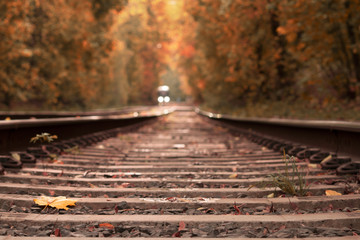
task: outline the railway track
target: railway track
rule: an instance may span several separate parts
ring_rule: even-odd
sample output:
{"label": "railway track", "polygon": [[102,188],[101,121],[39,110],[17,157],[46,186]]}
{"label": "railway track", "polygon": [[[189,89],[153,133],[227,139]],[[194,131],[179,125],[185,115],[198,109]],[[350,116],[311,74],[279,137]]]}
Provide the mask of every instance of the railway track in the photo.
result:
{"label": "railway track", "polygon": [[[109,130],[68,141],[62,144],[53,144],[58,148],[44,147],[39,149],[48,151],[32,153],[37,156],[36,162],[23,163],[21,168],[6,168],[0,178],[0,239],[40,239],[53,236],[83,239],[107,237],[140,239],[195,238],[201,239],[288,238],[329,239],[359,239],[360,231],[360,191],[358,175],[337,175],[334,169],[324,170],[316,160],[322,156],[319,152],[308,154],[309,149],[297,149],[287,141],[283,142],[217,125],[191,111],[178,111],[143,125],[138,125],[130,130]],[[41,199],[41,195],[49,197],[47,204],[59,202],[72,204],[69,199],[77,202],[67,210],[60,208],[36,205],[33,199]],[[274,187],[275,182],[279,182],[297,190],[292,194]],[[291,152],[300,158],[284,157],[280,149]],[[333,159],[342,157],[331,153]],[[49,157],[50,152],[58,156]]]}

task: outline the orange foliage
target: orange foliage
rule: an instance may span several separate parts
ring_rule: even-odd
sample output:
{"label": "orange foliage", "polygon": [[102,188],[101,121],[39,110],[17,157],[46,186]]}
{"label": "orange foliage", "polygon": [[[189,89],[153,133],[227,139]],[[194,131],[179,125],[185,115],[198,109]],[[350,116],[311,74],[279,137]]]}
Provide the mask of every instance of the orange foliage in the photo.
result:
{"label": "orange foliage", "polygon": [[[309,1],[305,0],[293,1],[270,0],[213,1],[187,0],[184,8],[193,19],[184,21],[186,25],[182,41],[181,57],[181,65],[188,78],[196,99],[213,103],[213,107],[228,105],[245,105],[253,101],[263,101],[302,97],[309,94],[314,94],[312,98],[320,97],[321,93],[335,95],[339,98],[355,99],[360,93],[360,89],[355,86],[360,84],[360,56],[359,41],[360,31],[357,27],[360,23],[356,12],[360,10],[360,2],[336,0],[326,3],[322,1]],[[186,47],[195,41],[196,55],[187,54]],[[313,81],[315,77],[316,87],[309,91],[307,81]]]}
{"label": "orange foliage", "polygon": [[[96,101],[100,102],[111,76],[108,70],[109,54],[113,49],[111,35],[109,31],[112,24],[111,13],[108,9],[95,9],[102,12],[101,19],[97,19],[92,4],[100,0],[69,1],[9,0],[0,1],[0,18],[4,19],[0,27],[0,36],[6,36],[0,43],[0,48],[3,52],[0,56],[0,76],[2,76],[0,88],[0,102],[8,106],[13,102],[24,101],[40,101],[44,106],[61,107],[68,105],[76,105],[80,107],[89,106]],[[116,1],[105,6],[116,8],[122,1]]]}

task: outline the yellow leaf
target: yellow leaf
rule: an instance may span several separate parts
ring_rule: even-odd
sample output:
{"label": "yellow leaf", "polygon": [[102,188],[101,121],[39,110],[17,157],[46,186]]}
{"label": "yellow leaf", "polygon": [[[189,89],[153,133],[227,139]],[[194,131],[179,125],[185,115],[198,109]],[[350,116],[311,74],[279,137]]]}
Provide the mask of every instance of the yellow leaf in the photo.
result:
{"label": "yellow leaf", "polygon": [[233,174],[232,174],[228,177],[231,179],[236,179],[238,175],[239,174],[235,173]]}
{"label": "yellow leaf", "polygon": [[267,194],[267,198],[274,198],[274,193],[272,193],[268,195]]}
{"label": "yellow leaf", "polygon": [[336,196],[343,195],[341,193],[331,190],[326,190],[325,192],[326,196]]}
{"label": "yellow leaf", "polygon": [[316,168],[314,169],[318,168],[318,165],[317,164],[307,164],[308,168]]}
{"label": "yellow leaf", "polygon": [[12,157],[17,161],[20,161],[21,159],[20,155],[17,153],[12,153]]}
{"label": "yellow leaf", "polygon": [[208,209],[204,207],[201,207],[196,209],[199,211],[202,211]]}
{"label": "yellow leaf", "polygon": [[38,199],[33,199],[33,200],[37,205],[41,206],[45,206],[45,208],[48,206],[53,207],[59,209],[63,209],[68,210],[68,207],[66,206],[75,206],[75,202],[78,200],[69,199],[65,199],[67,198],[63,196],[56,197],[52,197],[42,196]]}
{"label": "yellow leaf", "polygon": [[10,117],[6,117],[5,120],[6,121],[10,121],[12,119]]}
{"label": "yellow leaf", "polygon": [[321,161],[321,164],[323,164],[331,160],[332,159],[332,155],[330,155],[328,156]]}

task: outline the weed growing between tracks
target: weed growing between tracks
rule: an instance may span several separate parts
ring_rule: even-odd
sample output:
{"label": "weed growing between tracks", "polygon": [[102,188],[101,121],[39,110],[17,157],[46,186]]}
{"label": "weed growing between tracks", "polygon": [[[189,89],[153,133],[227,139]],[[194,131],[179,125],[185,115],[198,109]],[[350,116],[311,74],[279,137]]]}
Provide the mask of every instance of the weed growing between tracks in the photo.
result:
{"label": "weed growing between tracks", "polygon": [[31,143],[36,143],[38,141],[42,143],[45,142],[49,143],[53,141],[58,138],[57,135],[52,135],[48,133],[43,133],[41,134],[37,134],[34,138],[33,136],[30,140]]}
{"label": "weed growing between tracks", "polygon": [[[36,136],[31,138],[29,142],[34,144],[38,142],[43,143],[50,143],[54,141],[54,140],[59,138],[58,137],[57,135],[52,135],[49,133],[43,133],[39,134],[36,134]],[[43,151],[44,155],[47,155],[46,159],[49,162],[53,162],[53,163],[57,162],[58,155],[56,154],[52,154],[46,151],[43,145],[41,148]],[[46,160],[44,158],[41,158],[42,166],[43,164],[43,169],[46,170],[47,168],[44,161]],[[44,172],[44,175],[47,176],[47,172]]]}
{"label": "weed growing between tracks", "polygon": [[[298,167],[296,164],[295,157],[287,155],[284,151],[283,159],[285,164],[285,173],[277,173],[266,176],[264,180],[260,183],[255,186],[260,188],[271,187],[275,187],[274,192],[278,188],[286,194],[293,196],[306,196],[309,190],[309,186],[306,182],[303,175],[299,172]],[[248,190],[251,189],[255,185],[253,185],[248,188]]]}

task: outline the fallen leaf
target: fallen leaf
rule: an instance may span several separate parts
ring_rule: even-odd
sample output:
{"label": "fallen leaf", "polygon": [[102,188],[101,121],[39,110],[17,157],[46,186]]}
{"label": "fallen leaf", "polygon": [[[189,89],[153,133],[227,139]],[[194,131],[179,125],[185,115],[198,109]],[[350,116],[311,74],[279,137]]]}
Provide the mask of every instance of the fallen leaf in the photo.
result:
{"label": "fallen leaf", "polygon": [[325,172],[319,172],[321,173],[317,173],[316,176],[328,175],[327,174],[329,173]]}
{"label": "fallen leaf", "polygon": [[54,232],[54,235],[57,237],[61,237],[62,236],[59,228],[56,228]]}
{"label": "fallen leaf", "polygon": [[12,157],[17,161],[20,161],[21,159],[20,155],[17,153],[12,153]]}
{"label": "fallen leaf", "polygon": [[117,186],[117,188],[129,188],[127,187],[131,186],[131,183],[125,182]]}
{"label": "fallen leaf", "polygon": [[338,196],[343,195],[341,193],[331,190],[326,190],[325,192],[326,196]]}
{"label": "fallen leaf", "polygon": [[207,213],[216,213],[216,210],[213,208],[209,208],[204,212]]}
{"label": "fallen leaf", "polygon": [[49,194],[52,196],[56,195],[55,194],[55,191],[51,190],[49,190]]}
{"label": "fallen leaf", "polygon": [[181,231],[185,229],[186,228],[186,224],[182,221],[180,222],[179,223],[178,231]]}
{"label": "fallen leaf", "polygon": [[90,183],[87,184],[91,187],[89,188],[98,188],[96,186]]}
{"label": "fallen leaf", "polygon": [[308,168],[314,168],[314,169],[318,168],[318,164],[307,164]]}
{"label": "fallen leaf", "polygon": [[268,195],[267,194],[267,198],[274,198],[274,193],[272,193]]}
{"label": "fallen leaf", "polygon": [[329,155],[323,159],[320,163],[321,164],[323,164],[331,160],[332,159],[332,155],[331,154]]}
{"label": "fallen leaf", "polygon": [[166,200],[172,202],[176,201],[176,198],[174,197],[169,197],[164,200]]}
{"label": "fallen leaf", "polygon": [[227,178],[232,179],[236,179],[238,175],[237,173],[234,173],[228,176],[230,177]]}
{"label": "fallen leaf", "polygon": [[233,206],[236,211],[235,215],[241,215],[242,214],[240,210],[236,205],[236,204],[235,202]]}
{"label": "fallen leaf", "polygon": [[102,223],[98,225],[100,226],[99,227],[107,228],[108,229],[113,230],[115,228],[112,224],[108,223]]}
{"label": "fallen leaf", "polygon": [[52,197],[42,196],[38,199],[33,199],[33,200],[37,205],[41,206],[45,206],[45,208],[48,206],[53,207],[59,209],[63,209],[68,210],[68,207],[66,206],[75,206],[75,204],[77,200],[70,199],[66,199],[66,197],[62,196],[56,197]]}
{"label": "fallen leaf", "polygon": [[172,233],[172,237],[179,237],[180,239],[181,235],[181,233],[182,232],[179,231],[175,232],[173,235]]}

